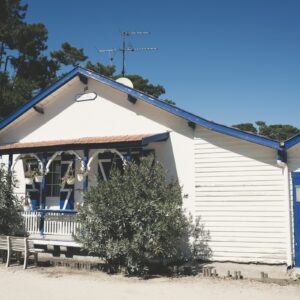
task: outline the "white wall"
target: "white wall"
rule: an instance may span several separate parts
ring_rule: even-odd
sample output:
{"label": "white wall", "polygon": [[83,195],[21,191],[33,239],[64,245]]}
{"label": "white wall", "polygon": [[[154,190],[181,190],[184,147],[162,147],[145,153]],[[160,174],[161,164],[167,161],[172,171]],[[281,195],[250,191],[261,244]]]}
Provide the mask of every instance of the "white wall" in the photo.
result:
{"label": "white wall", "polygon": [[195,158],[195,188],[196,192],[195,215],[200,215],[211,235],[210,243],[213,253],[213,259],[224,261],[229,260],[246,262],[283,263],[287,261],[286,230],[286,207],[284,199],[284,190],[282,170],[276,164],[276,151],[245,141],[220,134],[197,127],[194,146]]}
{"label": "white wall", "polygon": [[[188,195],[184,204],[187,209],[192,207],[194,191],[193,154],[193,139],[194,133],[184,120],[144,102],[138,100],[134,105],[127,100],[127,95],[90,79],[88,84],[89,89],[97,93],[98,97],[93,101],[75,102],[75,96],[83,92],[84,85],[76,77],[73,80],[40,103],[44,109],[45,114],[39,114],[32,109],[6,128],[0,134],[0,143],[27,142],[67,139],[86,137],[96,137],[141,134],[155,134],[170,131],[170,139],[165,142],[151,144],[148,148],[155,148],[157,157],[166,167],[169,171],[169,176],[178,177],[183,189],[183,193]],[[91,177],[91,182],[95,180]]]}
{"label": "white wall", "polygon": [[[287,259],[286,244],[286,207],[284,199],[284,191],[282,170],[276,165],[276,151],[262,146],[213,132],[197,126],[196,130],[189,128],[186,121],[146,103],[138,100],[136,104],[131,104],[127,99],[127,95],[89,79],[89,89],[96,92],[98,96],[95,101],[75,102],[75,95],[83,92],[84,85],[76,78],[42,102],[46,114],[42,115],[32,110],[20,118],[0,133],[0,143],[43,141],[87,137],[158,133],[170,131],[169,141],[150,144],[148,148],[155,149],[157,157],[167,170],[170,177],[178,177],[183,188],[184,200],[184,208],[201,217],[211,234],[210,245],[213,251],[213,259],[249,262],[285,263]],[[80,199],[82,183],[76,183],[76,197]],[[89,176],[90,185],[97,179]],[[92,167],[96,172],[96,163]]]}

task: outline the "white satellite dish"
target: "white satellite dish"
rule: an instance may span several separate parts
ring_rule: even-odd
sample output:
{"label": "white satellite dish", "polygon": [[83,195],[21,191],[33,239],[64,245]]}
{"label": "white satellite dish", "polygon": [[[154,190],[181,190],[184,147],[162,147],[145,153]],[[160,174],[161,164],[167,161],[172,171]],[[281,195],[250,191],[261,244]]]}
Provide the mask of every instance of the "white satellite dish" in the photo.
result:
{"label": "white satellite dish", "polygon": [[134,87],[132,81],[130,79],[123,77],[121,77],[116,80],[117,82],[129,87],[132,88]]}

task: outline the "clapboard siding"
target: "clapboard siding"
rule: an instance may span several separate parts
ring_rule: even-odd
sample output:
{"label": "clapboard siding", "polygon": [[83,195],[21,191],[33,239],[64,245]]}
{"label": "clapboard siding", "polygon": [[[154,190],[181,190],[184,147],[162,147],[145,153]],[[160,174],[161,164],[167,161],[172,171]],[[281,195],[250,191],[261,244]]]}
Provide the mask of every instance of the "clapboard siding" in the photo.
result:
{"label": "clapboard siding", "polygon": [[194,207],[195,215],[200,217],[205,226],[210,232],[209,244],[213,253],[213,259],[227,261],[274,263],[286,263],[286,216],[284,200],[284,185],[282,171],[276,164],[276,151],[244,141],[207,130],[198,126],[195,131],[194,150],[195,170],[195,203]]}
{"label": "clapboard siding", "polygon": [[[219,186],[228,185],[224,183],[227,182],[232,185],[238,185],[242,184],[246,186],[252,186],[253,184],[251,181],[258,178],[259,179],[256,184],[257,186],[268,184],[276,184],[281,185],[282,181],[277,178],[279,177],[275,176],[268,176],[265,181],[260,181],[260,179],[264,179],[266,177],[264,176],[242,176],[244,177],[236,176],[227,177],[221,176],[214,176],[215,178],[215,182],[211,184],[214,186]],[[197,178],[202,178],[197,180],[196,181],[196,185],[199,181],[199,185],[203,182],[210,182],[211,180],[209,177],[205,176],[197,176]]]}

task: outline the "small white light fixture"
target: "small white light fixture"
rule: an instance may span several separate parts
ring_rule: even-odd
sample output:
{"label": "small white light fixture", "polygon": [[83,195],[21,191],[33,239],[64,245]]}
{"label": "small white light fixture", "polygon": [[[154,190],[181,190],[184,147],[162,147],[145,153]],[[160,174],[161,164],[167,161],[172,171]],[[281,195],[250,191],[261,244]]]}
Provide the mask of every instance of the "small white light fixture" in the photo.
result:
{"label": "small white light fixture", "polygon": [[89,101],[95,100],[97,98],[97,94],[95,92],[87,91],[86,92],[82,94],[78,94],[75,96],[75,100],[76,102]]}

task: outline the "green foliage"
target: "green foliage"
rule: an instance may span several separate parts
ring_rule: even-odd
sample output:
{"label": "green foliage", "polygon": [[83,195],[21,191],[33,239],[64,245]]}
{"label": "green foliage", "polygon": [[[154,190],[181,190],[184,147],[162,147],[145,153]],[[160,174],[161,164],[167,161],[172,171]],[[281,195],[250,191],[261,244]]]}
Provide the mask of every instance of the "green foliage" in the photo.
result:
{"label": "green foliage", "polygon": [[300,129],[297,128],[291,125],[280,124],[268,125],[264,122],[262,121],[258,121],[254,123],[256,124],[255,125],[251,123],[244,123],[233,125],[233,127],[246,131],[257,134],[279,141],[284,141],[290,138],[295,135],[300,133]]}
{"label": "green foliage", "polygon": [[251,123],[243,123],[234,125],[231,126],[239,129],[243,131],[251,132],[252,133],[257,134],[257,128]]}
{"label": "green foliage", "polygon": [[[154,97],[158,98],[163,94],[165,93],[165,90],[163,86],[159,85],[154,85],[149,83],[149,80],[144,78],[139,75],[126,75],[126,77],[130,79],[132,81],[134,88],[145,93]],[[122,77],[119,75],[117,76],[115,76],[115,78]]]}
{"label": "green foliage", "polygon": [[286,140],[295,135],[299,133],[300,133],[300,129],[297,128],[291,125],[279,124],[270,125],[266,125],[266,123],[262,121],[257,121],[256,124],[258,126],[259,134],[270,138],[275,140],[282,141]]}
{"label": "green foliage", "polygon": [[46,44],[48,33],[44,25],[39,23],[33,24],[28,24],[24,21],[27,9],[27,5],[21,5],[19,0],[2,0],[0,3],[0,88],[0,120],[6,116],[31,98],[34,91],[44,88],[52,82],[56,77],[56,72],[58,68],[56,63],[43,54],[44,50],[48,48]]}
{"label": "green foliage", "polygon": [[0,55],[2,55],[5,50],[4,45],[5,45],[9,48],[14,48],[15,41],[14,37],[19,26],[23,24],[23,20],[25,17],[27,9],[27,5],[21,5],[19,0],[0,0],[0,36],[1,46]]}
{"label": "green foliage", "polygon": [[16,197],[13,192],[14,186],[13,180],[13,176],[1,167],[0,168],[0,234],[9,235],[19,235],[24,233],[23,222],[20,212],[21,208]]}
{"label": "green foliage", "polygon": [[51,57],[59,63],[57,64],[62,64],[67,66],[70,65],[74,66],[74,67],[80,63],[80,62],[84,62],[87,58],[88,57],[84,55],[84,52],[82,48],[78,49],[70,45],[70,44],[66,42],[61,45],[61,50],[51,52]]}
{"label": "green foliage", "polygon": [[86,69],[87,68],[95,72],[107,77],[113,77],[116,70],[115,65],[104,65],[98,62],[95,64],[94,64],[90,61],[88,61],[86,65]]}
{"label": "green foliage", "polygon": [[176,106],[176,102],[172,101],[174,100],[168,99],[163,99],[163,101],[171,105]]}
{"label": "green foliage", "polygon": [[[152,96],[158,98],[163,94],[165,93],[165,90],[163,86],[159,85],[154,85],[150,83],[148,79],[146,79],[139,75],[126,75],[126,77],[130,79],[132,81],[134,88],[142,92]],[[121,75],[115,75],[116,69],[115,65],[104,65],[98,62],[94,64],[90,61],[88,61],[85,67],[100,74],[110,78],[117,79],[121,77],[123,76]],[[164,100],[164,101],[170,104],[175,105],[177,104],[173,101],[168,99]]]}
{"label": "green foliage", "polygon": [[[159,85],[154,85],[150,83],[148,79],[146,79],[139,75],[126,75],[126,77],[132,81],[134,88],[142,92],[152,96],[158,98],[163,94],[165,93],[165,90],[163,86]],[[123,76],[121,75],[115,75],[116,69],[115,65],[104,65],[98,62],[94,64],[90,61],[88,61],[85,67],[100,74],[110,78],[117,79],[121,77]],[[177,104],[173,101],[168,99],[164,100],[164,101],[170,104],[175,105]]]}
{"label": "green foliage", "polygon": [[197,255],[206,256],[210,253],[206,243],[208,236],[203,227],[198,224],[192,225],[191,220],[186,217],[182,209],[181,189],[177,181],[173,180],[167,182],[165,172],[160,164],[154,161],[153,157],[141,159],[140,163],[128,162],[121,173],[117,168],[113,168],[109,181],[99,181],[98,185],[89,189],[84,198],[84,204],[79,210],[78,218],[82,225],[82,229],[77,238],[88,251],[104,259],[110,267],[110,271],[117,271],[124,267],[129,274],[143,274],[147,273],[151,264],[154,260],[158,261],[191,258]]}
{"label": "green foliage", "polygon": [[[50,57],[44,53],[47,48],[48,31],[44,24],[38,23],[29,24],[25,21],[28,5],[22,5],[20,0],[0,0],[0,121],[30,99],[32,96],[48,86],[63,75],[61,72],[65,67],[71,66],[75,66],[86,61],[88,57],[84,53],[84,49],[74,47],[67,42],[61,44],[61,49],[50,52]],[[165,92],[164,88],[160,85],[151,85],[148,80],[138,75],[130,75],[131,79],[137,89],[155,97],[158,97]],[[116,79],[115,70],[115,66],[106,66],[98,62],[94,64],[88,60],[86,67],[102,75]]]}

